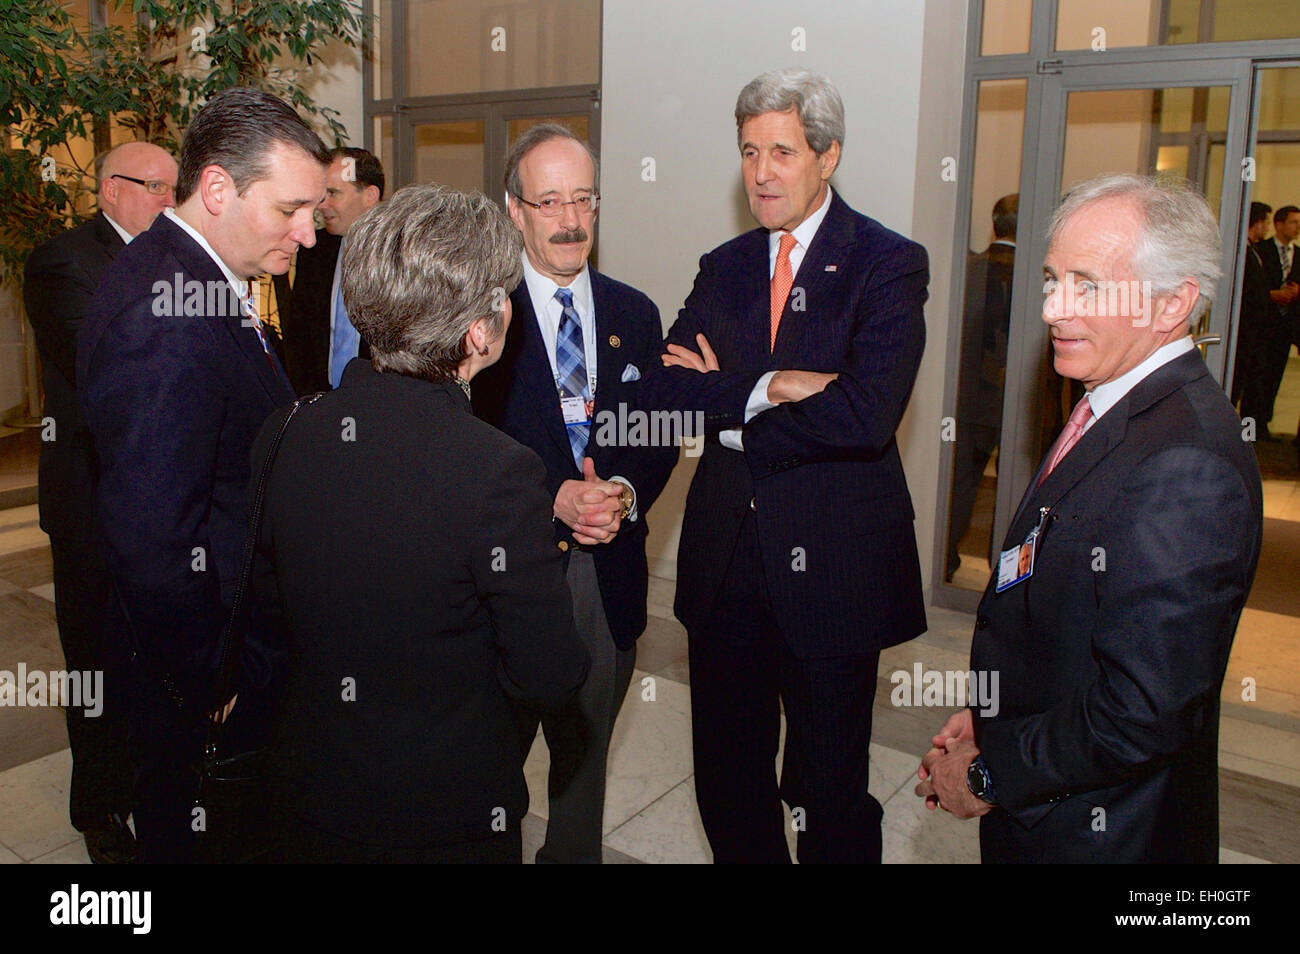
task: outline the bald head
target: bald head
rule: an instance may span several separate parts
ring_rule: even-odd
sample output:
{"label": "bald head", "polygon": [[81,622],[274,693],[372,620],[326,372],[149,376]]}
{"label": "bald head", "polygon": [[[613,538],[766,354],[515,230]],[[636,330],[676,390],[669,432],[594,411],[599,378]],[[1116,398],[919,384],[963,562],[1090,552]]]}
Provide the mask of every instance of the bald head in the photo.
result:
{"label": "bald head", "polygon": [[[175,205],[173,192],[177,179],[177,163],[164,149],[148,143],[133,142],[117,146],[104,156],[101,165],[99,188],[99,208],[133,237],[149,228],[156,216],[164,209]],[[162,183],[167,186],[159,195],[152,191],[147,183]]]}

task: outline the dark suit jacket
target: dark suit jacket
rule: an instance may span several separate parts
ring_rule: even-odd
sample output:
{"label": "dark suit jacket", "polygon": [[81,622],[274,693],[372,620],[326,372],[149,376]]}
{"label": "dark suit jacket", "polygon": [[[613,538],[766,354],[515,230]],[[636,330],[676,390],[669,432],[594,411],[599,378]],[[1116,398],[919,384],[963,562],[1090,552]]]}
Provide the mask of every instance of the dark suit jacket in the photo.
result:
{"label": "dark suit jacket", "polygon": [[1003,244],[991,244],[985,252],[969,256],[963,317],[956,418],[960,424],[980,426],[1000,431],[1010,317],[1011,291],[1016,248]]}
{"label": "dark suit jacket", "polygon": [[24,275],[24,301],[42,363],[44,394],[43,416],[55,420],[55,440],[42,441],[39,468],[39,501],[40,527],[53,537],[93,540],[92,474],[94,453],[90,435],[81,418],[76,389],[76,334],[87,314],[101,277],[125,244],[102,213],[97,213],[89,222],[54,237],[35,249],[27,260]]}
{"label": "dark suit jacket", "polygon": [[[1277,290],[1287,282],[1300,282],[1300,246],[1293,247],[1291,266],[1287,275],[1283,276],[1279,251],[1275,240],[1271,237],[1252,246],[1260,255],[1264,281],[1267,290]],[[1300,298],[1286,305],[1280,305],[1269,301],[1270,321],[1265,329],[1265,336],[1268,341],[1280,344],[1300,337],[1300,326]]]}
{"label": "dark suit jacket", "polygon": [[[677,459],[675,446],[624,446],[613,426],[606,431],[616,438],[609,443],[602,438],[601,422],[622,420],[639,409],[640,382],[621,380],[629,363],[643,376],[659,362],[662,328],[656,307],[643,293],[590,269],[597,338],[597,383],[594,421],[587,449],[599,478],[623,476],[636,488],[638,520],[623,521],[614,541],[591,548],[603,605],[614,641],[622,649],[630,647],[645,628],[648,579],[646,548],[648,511],[661,492]],[[522,281],[511,296],[513,314],[502,359],[476,377],[472,387],[476,413],[537,453],[546,466],[546,485],[553,501],[564,479],[582,479],[567,437],[548,356],[526,284]],[[555,541],[567,550],[576,545],[569,527],[558,519],[554,521]]]}
{"label": "dark suit jacket", "polygon": [[[744,514],[753,506],[773,612],[793,652],[802,659],[873,651],[911,639],[926,629],[912,510],[894,433],[906,406],[922,354],[928,265],[925,249],[852,210],[836,195],[802,262],[780,326],[774,353],[770,352],[769,233],[762,228],[743,234],[702,257],[695,285],[666,340],[696,350],[696,332],[705,333],[723,370],[704,374],[681,368],[658,368],[646,379],[643,400],[651,407],[703,412],[709,438],[688,496],[678,558],[676,614],[689,629],[705,625],[723,580]],[[744,429],[744,454],[719,444],[717,431],[742,424],[748,396],[762,373],[781,368],[840,373],[820,395],[759,413]],[[802,288],[805,311],[793,310]]]}
{"label": "dark suit jacket", "polygon": [[297,254],[295,277],[287,308],[283,309],[281,324],[286,370],[296,393],[300,396],[330,389],[329,378],[331,292],[341,239],[322,229],[316,231],[316,244],[311,248],[300,248]]}
{"label": "dark suit jacket", "polygon": [[[246,494],[251,443],[267,416],[294,396],[279,363],[264,352],[254,328],[244,327],[237,307],[225,307],[228,285],[217,263],[183,230],[162,214],[122,252],[105,275],[78,338],[77,373],[82,410],[100,459],[96,511],[123,610],[149,665],[167,668],[195,697],[209,692],[221,635],[233,596],[247,520]],[[267,685],[276,651],[255,624],[245,642],[245,686]],[[176,316],[174,286],[177,274],[201,297],[180,296],[200,307]],[[131,633],[118,622],[115,629],[121,649],[130,645]],[[208,313],[208,288],[215,291],[212,302],[218,313]]]}
{"label": "dark suit jacket", "polygon": [[[282,624],[291,646],[274,762],[281,803],[309,824],[371,845],[433,845],[490,836],[494,808],[505,808],[508,825],[518,825],[529,805],[517,735],[506,695],[536,708],[553,708],[569,699],[586,677],[587,654],[573,629],[571,601],[550,527],[551,504],[536,455],[474,416],[460,387],[375,371],[365,360],[353,359],[338,388],[297,414],[287,430],[269,483],[257,573],[259,600]],[[263,429],[252,454],[257,470],[284,415],[276,413]],[[340,440],[340,420],[355,423],[355,441]],[[342,701],[346,678],[353,680],[356,701]]]}
{"label": "dark suit jacket", "polygon": [[[1004,550],[1023,541],[1045,507],[1051,509],[1030,579],[997,595],[989,585],[979,608],[970,661],[974,670],[1000,673],[997,716],[976,719],[977,740],[989,768],[1000,808],[981,819],[981,842],[984,861],[1079,862],[1216,862],[1218,849],[1217,755],[1219,696],[1235,628],[1252,582],[1260,547],[1262,511],[1261,479],[1249,444],[1241,440],[1241,423],[1195,351],[1156,369],[1089,429],[1040,488],[1031,484],[1004,542]],[[1104,809],[1104,831],[1094,830],[1097,808]]]}

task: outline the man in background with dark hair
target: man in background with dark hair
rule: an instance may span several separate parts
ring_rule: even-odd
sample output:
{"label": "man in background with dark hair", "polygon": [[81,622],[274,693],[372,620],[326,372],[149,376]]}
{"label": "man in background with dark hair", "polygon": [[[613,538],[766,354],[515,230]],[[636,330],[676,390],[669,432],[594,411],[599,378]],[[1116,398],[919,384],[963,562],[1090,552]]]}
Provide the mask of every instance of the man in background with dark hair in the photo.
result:
{"label": "man in background with dark hair", "polygon": [[1262,396],[1256,423],[1257,440],[1276,440],[1265,425],[1272,419],[1275,399],[1285,372],[1300,313],[1300,260],[1295,242],[1300,233],[1300,207],[1287,205],[1277,209],[1273,217],[1274,237],[1257,242],[1254,248],[1259,253],[1264,280],[1270,301],[1269,319],[1265,326],[1262,363],[1265,392]]}
{"label": "man in background with dark hair", "polygon": [[1258,245],[1266,239],[1272,208],[1265,203],[1253,201],[1250,207],[1248,228],[1246,234],[1246,250],[1231,396],[1234,404],[1240,401],[1240,413],[1243,420],[1248,418],[1254,421],[1257,428],[1266,428],[1271,398],[1268,390],[1268,328],[1272,309]]}
{"label": "man in background with dark hair", "polygon": [[[89,310],[98,283],[115,257],[165,209],[172,206],[178,164],[163,148],[143,142],[123,143],[102,156],[98,165],[98,211],[87,223],[56,236],[35,249],[26,262],[23,287],[25,304],[42,362],[44,399],[43,416],[53,422],[53,435],[41,444],[39,483],[40,525],[50,537],[59,638],[69,672],[107,671],[103,623],[113,586],[93,520],[93,448],[77,405],[75,336]],[[131,782],[126,740],[126,721],[115,680],[105,679],[113,693],[96,716],[69,704],[65,712],[73,764],[70,791],[71,824],[84,834],[88,854],[94,863],[121,863],[135,860],[134,838],[125,821],[131,808]]]}
{"label": "man in background with dark hair", "polygon": [[355,220],[382,200],[385,189],[385,174],[379,159],[365,149],[354,147],[335,148],[326,175],[326,196],[319,209],[325,228],[317,230],[315,247],[300,250],[292,298],[283,323],[286,369],[297,394],[304,395],[337,387],[345,365],[356,356],[368,357],[369,351],[348,318],[340,289],[340,266],[348,232]]}
{"label": "man in background with dark hair", "polygon": [[[269,413],[293,399],[290,383],[264,336],[248,284],[252,275],[284,273],[297,248],[314,244],[313,211],[323,196],[329,154],[316,135],[287,104],[260,90],[238,87],[218,94],[196,115],[183,140],[175,209],[168,210],[114,260],[100,286],[78,339],[77,372],[83,413],[98,452],[97,514],[116,591],[108,638],[125,664],[132,755],[136,765],[134,813],[141,862],[193,861],[200,819],[191,817],[197,788],[190,766],[202,755],[204,713],[223,706],[213,695],[221,638],[230,612],[245,534],[251,444]],[[245,639],[236,696],[224,705],[232,745],[264,729],[266,703],[278,652],[254,624]]]}

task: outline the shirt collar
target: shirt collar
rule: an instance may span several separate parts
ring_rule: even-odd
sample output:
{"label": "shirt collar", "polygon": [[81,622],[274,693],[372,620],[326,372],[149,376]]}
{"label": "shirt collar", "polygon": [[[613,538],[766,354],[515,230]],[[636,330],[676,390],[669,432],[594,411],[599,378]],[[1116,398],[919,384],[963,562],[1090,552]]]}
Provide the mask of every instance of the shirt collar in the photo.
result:
{"label": "shirt collar", "polygon": [[1098,386],[1087,395],[1094,420],[1101,417],[1114,406],[1134,387],[1157,369],[1195,348],[1192,336],[1186,335],[1159,348],[1136,366],[1118,377]]}
{"label": "shirt collar", "polygon": [[[557,289],[561,286],[548,276],[543,275],[534,268],[525,250],[522,254],[524,278],[535,312],[541,317],[549,301],[553,300]],[[580,316],[586,317],[592,314],[593,308],[589,267],[585,263],[583,268],[566,287],[572,292],[574,302]]]}
{"label": "shirt collar", "polygon": [[102,215],[117,233],[125,244],[130,244],[134,237],[130,234],[117,222],[105,212],[100,211]]}
{"label": "shirt collar", "polygon": [[[824,200],[817,210],[790,232],[794,237],[799,247],[806,252],[827,214],[832,200],[833,190],[828,186]],[[783,230],[776,230],[769,234],[770,249],[774,250],[778,248],[781,235],[786,234]]]}
{"label": "shirt collar", "polygon": [[195,229],[176,214],[173,208],[165,208],[162,213],[186,232],[209,256],[219,267],[228,281],[241,299],[249,295],[249,283],[238,279],[202,235]]}

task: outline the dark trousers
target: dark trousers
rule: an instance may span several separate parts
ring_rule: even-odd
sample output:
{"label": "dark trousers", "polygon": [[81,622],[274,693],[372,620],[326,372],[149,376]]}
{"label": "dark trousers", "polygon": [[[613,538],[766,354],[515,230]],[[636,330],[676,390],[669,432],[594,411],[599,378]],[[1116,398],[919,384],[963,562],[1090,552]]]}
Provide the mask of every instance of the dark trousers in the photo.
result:
{"label": "dark trousers", "polygon": [[[183,716],[163,693],[156,680],[135,660],[130,665],[129,741],[134,768],[134,816],[139,863],[191,863],[198,860],[197,832],[207,819],[195,816],[198,780],[194,767],[202,757],[208,730],[203,722]],[[268,694],[242,689],[223,730],[222,744],[230,753],[266,746],[270,719]]]}
{"label": "dark trousers", "polygon": [[541,714],[515,706],[523,759],[528,757],[540,722],[551,757],[548,779],[548,820],[546,838],[535,859],[537,863],[600,863],[602,858],[603,813],[608,749],[614,725],[629,686],[635,663],[635,646],[621,651],[613,641],[603,609],[592,555],[580,550],[571,553],[566,574],[573,599],[575,626],[592,660],[587,678],[573,704],[558,712]]}
{"label": "dark trousers", "polygon": [[[818,659],[797,659],[790,650],[771,612],[752,516],[746,518],[709,626],[688,632],[696,797],[716,863],[789,863],[781,800],[791,807],[800,863],[880,863],[882,806],[868,793],[869,742],[879,654],[875,652]],[[783,705],[786,719],[785,751],[779,787],[775,767]]]}
{"label": "dark trousers", "polygon": [[84,707],[67,706],[65,714],[73,765],[70,789],[70,819],[78,831],[104,824],[107,816],[115,813],[124,818],[131,813],[131,768],[127,747],[127,724],[120,673],[110,665],[112,656],[105,644],[105,625],[112,593],[112,582],[99,546],[92,541],[53,536],[50,541],[53,567],[56,620],[68,672],[103,672],[103,708],[96,716],[88,716]]}
{"label": "dark trousers", "polygon": [[[960,565],[958,546],[969,527],[980,483],[987,463],[1000,443],[1000,428],[957,422],[957,439],[954,449],[954,466],[948,538],[947,560],[945,576],[950,579]],[[983,549],[992,563],[991,540],[985,540]]]}

